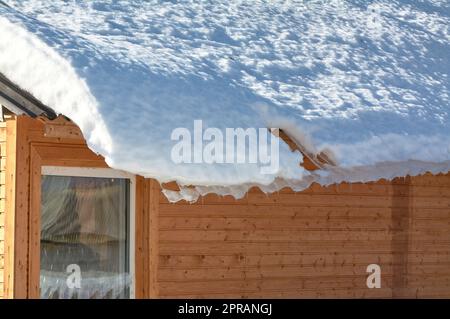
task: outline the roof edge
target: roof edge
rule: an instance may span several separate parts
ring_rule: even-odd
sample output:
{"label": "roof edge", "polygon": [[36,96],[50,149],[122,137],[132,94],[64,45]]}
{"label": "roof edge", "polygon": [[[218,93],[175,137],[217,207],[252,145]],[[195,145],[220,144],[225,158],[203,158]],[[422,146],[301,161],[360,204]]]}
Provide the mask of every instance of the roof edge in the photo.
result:
{"label": "roof edge", "polygon": [[50,119],[55,119],[57,115],[54,110],[48,107],[42,103],[31,94],[28,92],[22,89],[11,81],[4,75],[0,71],[0,104],[2,105],[10,111],[18,115],[24,114],[33,117],[44,116]]}

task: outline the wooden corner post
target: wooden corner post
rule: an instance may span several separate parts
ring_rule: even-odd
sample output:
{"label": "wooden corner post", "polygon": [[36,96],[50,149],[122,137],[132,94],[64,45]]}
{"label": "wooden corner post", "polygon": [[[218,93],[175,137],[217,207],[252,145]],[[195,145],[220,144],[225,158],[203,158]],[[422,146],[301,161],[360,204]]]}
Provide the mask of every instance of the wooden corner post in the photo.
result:
{"label": "wooden corner post", "polygon": [[27,141],[27,126],[29,123],[25,117],[19,116],[18,117],[7,120],[6,133],[7,142],[6,145],[7,149],[6,176],[5,185],[6,189],[5,240],[5,298],[28,298],[28,230],[29,216],[28,212],[29,196],[29,147]]}

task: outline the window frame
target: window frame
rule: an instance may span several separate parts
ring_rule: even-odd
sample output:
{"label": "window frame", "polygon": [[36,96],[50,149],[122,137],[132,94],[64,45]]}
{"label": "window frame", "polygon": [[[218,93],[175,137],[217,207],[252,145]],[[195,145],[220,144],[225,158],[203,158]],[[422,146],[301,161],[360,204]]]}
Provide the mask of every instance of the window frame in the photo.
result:
{"label": "window frame", "polygon": [[105,178],[121,178],[129,180],[129,207],[128,205],[129,213],[129,257],[128,255],[129,263],[129,269],[131,280],[132,280],[130,288],[130,299],[135,299],[136,277],[135,269],[136,265],[135,261],[136,233],[135,223],[136,213],[136,176],[127,172],[110,168],[84,167],[56,166],[47,166],[43,165],[41,168],[41,176],[45,175],[52,176],[82,177]]}

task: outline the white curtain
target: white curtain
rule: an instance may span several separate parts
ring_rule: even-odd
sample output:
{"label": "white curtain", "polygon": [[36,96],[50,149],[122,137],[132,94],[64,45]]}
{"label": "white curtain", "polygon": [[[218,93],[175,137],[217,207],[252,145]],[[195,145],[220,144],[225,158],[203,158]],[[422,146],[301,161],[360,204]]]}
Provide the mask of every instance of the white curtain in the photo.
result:
{"label": "white curtain", "polygon": [[[112,298],[127,297],[127,291],[129,287],[128,252],[128,180],[122,179],[55,176],[42,176],[41,195],[41,298]],[[69,275],[66,271],[67,265],[76,264],[81,268],[81,288],[68,288],[65,281]]]}

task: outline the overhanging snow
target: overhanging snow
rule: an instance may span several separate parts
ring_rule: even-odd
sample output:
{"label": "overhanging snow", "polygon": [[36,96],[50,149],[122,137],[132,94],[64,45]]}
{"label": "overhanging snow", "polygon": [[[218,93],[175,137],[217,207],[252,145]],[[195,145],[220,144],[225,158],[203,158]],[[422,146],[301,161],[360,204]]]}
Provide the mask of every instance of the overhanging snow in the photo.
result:
{"label": "overhanging snow", "polygon": [[[252,185],[258,185],[270,192],[286,185],[301,189],[316,181],[324,184],[342,180],[363,181],[427,172],[446,172],[450,170],[450,53],[450,4],[445,1],[377,1],[370,4],[356,1],[279,1],[266,2],[254,1],[174,2],[160,1],[50,1],[5,1],[11,8],[0,5],[0,72],[54,110],[69,117],[80,126],[90,147],[106,157],[109,166],[165,181],[175,180],[184,185],[197,185],[196,194],[185,190],[189,199],[212,190],[219,193],[241,195]],[[170,157],[173,142],[170,138],[172,130],[178,127],[192,128],[195,119],[201,119],[207,128],[281,127],[311,153],[316,154],[325,149],[339,164],[326,172],[309,173],[300,168],[301,156],[282,143],[280,169],[275,175],[262,175],[257,164],[174,164]]]}

